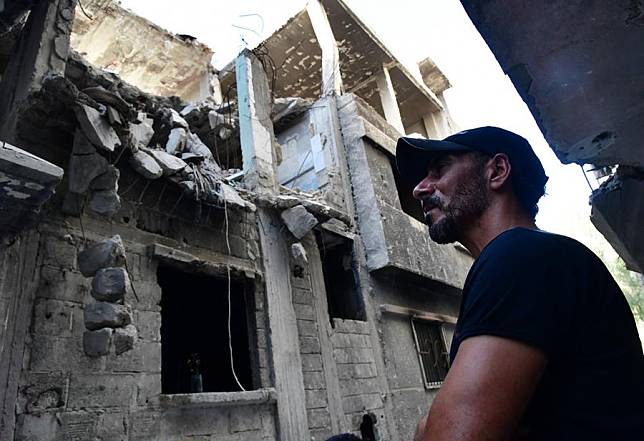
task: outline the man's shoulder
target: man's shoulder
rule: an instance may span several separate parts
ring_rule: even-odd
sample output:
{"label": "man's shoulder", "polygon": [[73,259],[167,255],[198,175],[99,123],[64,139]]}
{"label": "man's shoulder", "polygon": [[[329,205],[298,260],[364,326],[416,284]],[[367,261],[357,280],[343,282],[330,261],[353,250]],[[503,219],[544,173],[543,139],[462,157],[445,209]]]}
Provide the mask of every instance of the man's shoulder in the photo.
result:
{"label": "man's shoulder", "polygon": [[541,258],[546,256],[554,258],[561,257],[572,254],[580,257],[584,255],[588,256],[593,254],[586,246],[574,239],[569,237],[541,230],[516,227],[505,231],[490,242],[482,254],[491,255],[501,255],[505,257],[524,257]]}

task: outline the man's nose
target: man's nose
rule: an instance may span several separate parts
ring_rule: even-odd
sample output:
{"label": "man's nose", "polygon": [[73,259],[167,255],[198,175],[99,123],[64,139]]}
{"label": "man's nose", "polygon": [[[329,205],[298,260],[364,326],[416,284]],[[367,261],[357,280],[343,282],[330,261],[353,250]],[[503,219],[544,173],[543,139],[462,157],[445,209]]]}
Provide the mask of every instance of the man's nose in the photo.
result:
{"label": "man's nose", "polygon": [[416,185],[416,186],[413,190],[413,198],[420,200],[432,194],[436,190],[433,183],[427,176],[426,178]]}

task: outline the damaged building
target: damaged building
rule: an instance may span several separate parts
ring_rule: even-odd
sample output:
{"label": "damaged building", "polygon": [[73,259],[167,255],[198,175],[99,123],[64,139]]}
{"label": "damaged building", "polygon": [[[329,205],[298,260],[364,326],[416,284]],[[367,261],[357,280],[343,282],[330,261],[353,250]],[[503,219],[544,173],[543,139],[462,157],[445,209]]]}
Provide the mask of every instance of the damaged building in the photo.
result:
{"label": "damaged building", "polygon": [[419,64],[422,80],[405,68],[341,0],[313,1],[255,49],[245,51],[218,73],[210,65],[211,50],[189,36],[173,35],[107,0],[26,0],[0,4],[0,192],[2,247],[0,258],[0,440],[323,440],[336,433],[353,432],[368,440],[408,440],[448,371],[447,356],[464,280],[472,259],[463,247],[430,243],[419,207],[393,164],[396,139],[404,133],[441,138],[455,130],[442,97],[450,82],[428,58]]}

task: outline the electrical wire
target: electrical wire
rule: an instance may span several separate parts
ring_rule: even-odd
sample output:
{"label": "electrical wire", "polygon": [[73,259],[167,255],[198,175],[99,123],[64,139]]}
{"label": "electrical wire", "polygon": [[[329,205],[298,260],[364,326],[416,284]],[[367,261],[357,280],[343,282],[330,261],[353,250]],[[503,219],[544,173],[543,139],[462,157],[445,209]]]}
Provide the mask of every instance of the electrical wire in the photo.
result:
{"label": "electrical wire", "polygon": [[[226,267],[227,273],[227,299],[228,313],[227,320],[228,342],[230,358],[231,370],[234,378],[238,386],[242,391],[246,391],[238,379],[234,366],[234,360],[232,344],[231,319],[231,302],[232,304],[231,295],[231,278],[230,267],[227,263]],[[229,226],[228,213],[226,199],[223,197],[224,203],[225,233],[228,254],[231,255],[231,250],[229,238]]]}

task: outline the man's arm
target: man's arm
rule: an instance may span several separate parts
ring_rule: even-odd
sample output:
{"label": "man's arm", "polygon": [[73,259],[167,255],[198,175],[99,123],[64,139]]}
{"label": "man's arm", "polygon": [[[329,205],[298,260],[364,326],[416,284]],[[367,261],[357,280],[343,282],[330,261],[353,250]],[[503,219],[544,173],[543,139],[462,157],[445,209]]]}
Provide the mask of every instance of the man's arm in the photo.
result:
{"label": "man's arm", "polygon": [[487,441],[511,440],[540,380],[547,362],[547,356],[542,350],[521,342],[499,337],[484,335],[467,338],[461,343],[455,360],[440,390],[432,404],[428,417],[424,418],[418,425],[415,441],[465,441],[470,440]]}

